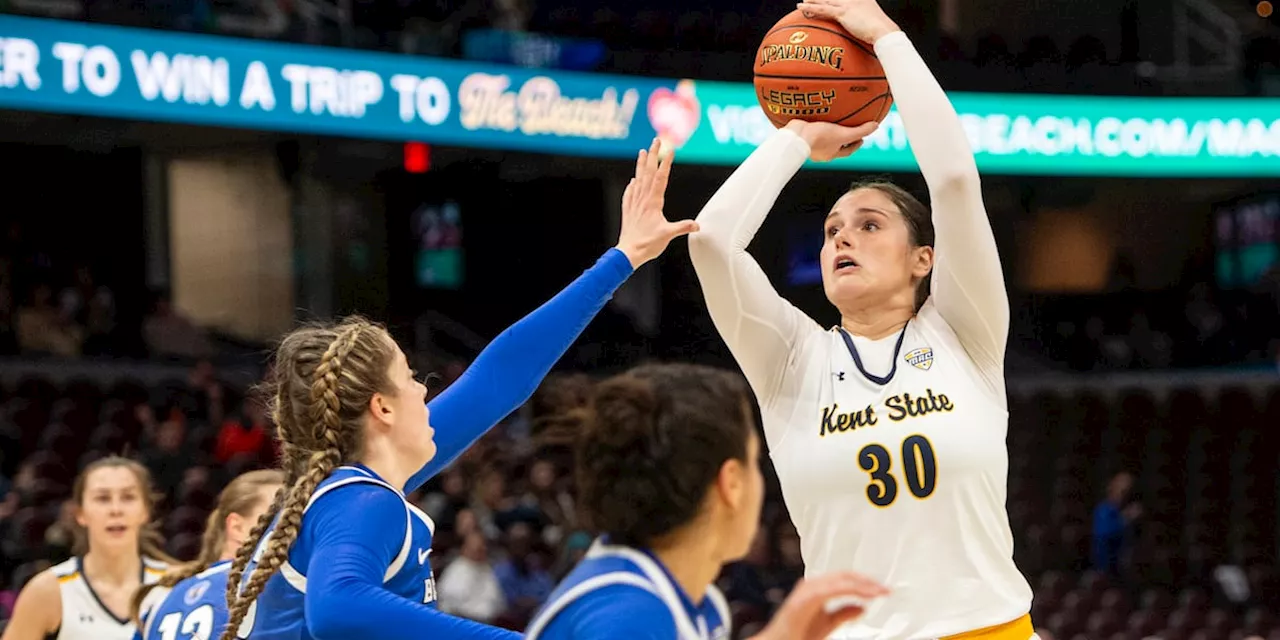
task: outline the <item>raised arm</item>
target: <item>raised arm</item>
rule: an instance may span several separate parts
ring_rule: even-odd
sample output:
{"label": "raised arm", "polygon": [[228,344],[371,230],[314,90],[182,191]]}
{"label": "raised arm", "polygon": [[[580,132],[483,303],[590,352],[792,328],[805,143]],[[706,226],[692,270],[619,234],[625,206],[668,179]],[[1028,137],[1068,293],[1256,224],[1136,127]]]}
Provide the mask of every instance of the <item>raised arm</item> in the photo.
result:
{"label": "raised arm", "polygon": [[791,354],[806,333],[822,331],[814,321],[779,295],[747,249],[781,191],[808,158],[824,161],[852,153],[858,141],[875,129],[873,125],[851,128],[794,121],[765,140],[714,194],[697,218],[701,230],[689,237],[690,254],[713,322],[742,369],[762,406],[777,402]]}
{"label": "raised arm", "polygon": [[749,381],[762,406],[772,403],[781,383],[788,358],[803,331],[821,331],[816,323],[778,294],[747,248],[782,190],[809,157],[809,145],[791,130],[782,129],[776,132],[757,148],[717,191],[697,217],[701,231],[690,236],[689,251],[712,321]]}
{"label": "raised arm", "polygon": [[1002,372],[1009,325],[1009,303],[996,245],[982,198],[980,180],[973,154],[960,120],[949,99],[906,35],[887,17],[874,0],[813,0],[798,4],[798,8],[839,22],[853,35],[874,44],[875,52],[882,64],[915,157],[929,189],[936,237],[931,296],[941,316],[953,329],[972,358],[986,369]]}
{"label": "raised arm", "polygon": [[632,272],[631,262],[619,249],[609,249],[595,265],[549,301],[504,331],[485,348],[456,382],[428,403],[431,422],[436,428],[437,453],[431,461],[409,479],[403,491],[410,493],[448,465],[492,427],[526,401],[553,366]]}
{"label": "raised arm", "polygon": [[549,301],[495,338],[456,382],[429,403],[431,423],[436,427],[437,455],[408,480],[403,492],[411,493],[454,460],[498,422],[528,400],[545,376],[634,269],[660,255],[674,238],[698,228],[694,220],[668,221],[663,213],[665,191],[670,169],[671,154],[660,154],[656,139],[651,149],[638,153],[636,175],[624,193],[620,236],[617,247],[608,251],[595,265]]}
{"label": "raised arm", "polygon": [[935,260],[931,293],[940,315],[950,325],[972,358],[982,365],[1002,370],[1010,320],[1009,302],[996,244],[982,197],[980,179],[969,142],[954,107],[906,35],[899,30],[875,41],[875,51],[881,60],[917,162],[929,188],[935,232]]}

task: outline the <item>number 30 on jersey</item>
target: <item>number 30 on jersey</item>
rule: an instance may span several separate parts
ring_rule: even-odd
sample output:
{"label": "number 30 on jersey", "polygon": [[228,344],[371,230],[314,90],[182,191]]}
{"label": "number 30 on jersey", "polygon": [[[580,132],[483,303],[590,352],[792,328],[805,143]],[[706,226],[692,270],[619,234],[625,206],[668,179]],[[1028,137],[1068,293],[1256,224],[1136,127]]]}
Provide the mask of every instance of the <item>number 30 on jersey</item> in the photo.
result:
{"label": "number 30 on jersey", "polygon": [[[934,491],[937,477],[937,464],[933,448],[928,439],[921,435],[911,435],[903,441],[900,452],[905,482],[910,493],[917,499],[928,498]],[[881,508],[887,507],[894,503],[898,495],[898,482],[893,469],[891,453],[883,446],[878,444],[868,444],[858,454],[858,465],[870,475],[870,483],[865,492],[871,504]]]}

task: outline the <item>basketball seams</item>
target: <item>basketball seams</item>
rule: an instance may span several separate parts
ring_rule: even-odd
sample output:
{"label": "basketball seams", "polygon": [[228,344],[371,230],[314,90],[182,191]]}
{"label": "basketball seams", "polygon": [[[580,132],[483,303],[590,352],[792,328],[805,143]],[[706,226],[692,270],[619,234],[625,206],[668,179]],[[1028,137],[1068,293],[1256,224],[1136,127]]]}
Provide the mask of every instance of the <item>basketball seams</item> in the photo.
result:
{"label": "basketball seams", "polygon": [[754,76],[761,78],[776,79],[807,80],[829,82],[868,81],[887,81],[886,76],[820,76],[788,75],[758,73]]}
{"label": "basketball seams", "polygon": [[765,34],[765,39],[781,31],[788,29],[810,29],[825,32],[836,36],[848,42],[870,56],[878,59],[873,50],[869,48],[862,42],[844,31],[816,25],[805,23],[792,24],[777,26]]}
{"label": "basketball seams", "polygon": [[890,92],[885,92],[869,100],[859,108],[845,115],[834,121],[835,123],[839,123],[862,112],[873,105],[886,100],[890,96]]}

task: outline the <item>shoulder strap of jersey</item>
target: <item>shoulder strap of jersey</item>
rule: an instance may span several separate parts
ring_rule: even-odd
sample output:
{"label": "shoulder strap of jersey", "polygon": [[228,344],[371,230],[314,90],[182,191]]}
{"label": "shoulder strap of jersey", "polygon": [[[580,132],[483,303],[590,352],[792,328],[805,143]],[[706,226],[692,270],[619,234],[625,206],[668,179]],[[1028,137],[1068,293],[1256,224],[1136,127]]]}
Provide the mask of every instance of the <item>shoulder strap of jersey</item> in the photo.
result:
{"label": "shoulder strap of jersey", "polygon": [[611,585],[628,585],[640,588],[648,592],[658,595],[653,586],[644,578],[634,573],[623,571],[616,571],[589,578],[569,589],[561,596],[548,604],[546,608],[538,614],[525,631],[524,640],[537,640],[544,629],[561,612],[578,599],[591,592]]}
{"label": "shoulder strap of jersey", "polygon": [[629,547],[605,544],[602,540],[597,540],[588,551],[586,558],[594,558],[610,556],[620,557],[637,566],[645,575],[654,588],[654,593],[662,599],[671,611],[676,624],[678,637],[693,640],[701,637],[694,622],[690,618],[676,590],[661,567],[651,558],[643,553]]}
{"label": "shoulder strap of jersey", "polygon": [[139,622],[137,631],[139,632],[143,640],[149,640],[149,635],[151,627],[151,615],[161,607],[172,592],[171,589],[163,587],[155,587],[150,590],[139,607]]}
{"label": "shoulder strap of jersey", "polygon": [[725,625],[726,629],[730,625],[732,620],[729,606],[725,597],[715,584],[710,584],[706,592],[705,597],[709,598],[719,615],[721,624]]}
{"label": "shoulder strap of jersey", "polygon": [[[384,573],[384,583],[390,580],[403,568],[409,556],[412,546],[412,513],[408,502],[401,491],[384,481],[357,467],[349,466],[337,467],[336,471],[343,470],[352,471],[357,474],[336,480],[324,485],[313,493],[304,509],[304,513],[311,508],[320,497],[340,487],[358,483],[365,483],[379,485],[395,493],[404,503],[406,511],[406,526],[404,538],[400,551]],[[299,592],[306,593],[306,576],[290,564],[287,559],[281,564],[280,571],[287,582]]]}

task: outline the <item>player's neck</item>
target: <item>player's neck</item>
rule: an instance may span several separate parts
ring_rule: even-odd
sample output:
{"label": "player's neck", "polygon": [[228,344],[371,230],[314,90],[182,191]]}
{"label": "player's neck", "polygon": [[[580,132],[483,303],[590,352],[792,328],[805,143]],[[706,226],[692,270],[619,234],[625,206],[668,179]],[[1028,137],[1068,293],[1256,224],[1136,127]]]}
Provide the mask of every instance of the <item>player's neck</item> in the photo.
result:
{"label": "player's neck", "polygon": [[142,560],[137,552],[128,552],[116,553],[91,550],[83,556],[83,570],[92,582],[100,584],[120,585],[137,582],[142,570]]}
{"label": "player's neck", "polygon": [[383,480],[397,488],[403,489],[408,480],[420,467],[405,461],[396,452],[388,450],[385,446],[368,444],[364,457],[359,461]]}
{"label": "player's neck", "polygon": [[842,311],[841,326],[850,334],[872,340],[879,340],[889,336],[896,335],[915,314],[914,305],[891,304],[872,308],[862,308],[848,312]]}
{"label": "player's neck", "polygon": [[701,603],[708,588],[720,573],[722,566],[717,549],[719,543],[717,537],[702,531],[680,531],[653,542],[651,550],[662,562],[680,587],[694,603]]}

